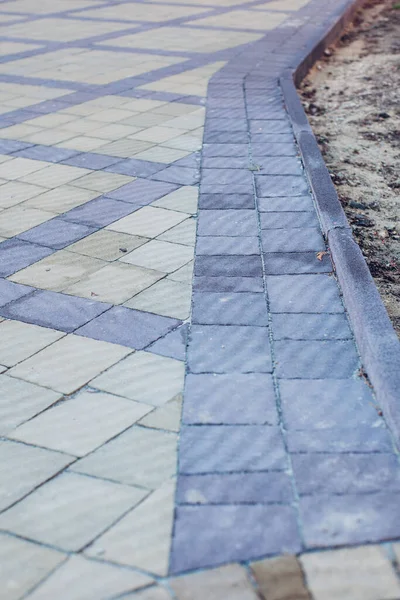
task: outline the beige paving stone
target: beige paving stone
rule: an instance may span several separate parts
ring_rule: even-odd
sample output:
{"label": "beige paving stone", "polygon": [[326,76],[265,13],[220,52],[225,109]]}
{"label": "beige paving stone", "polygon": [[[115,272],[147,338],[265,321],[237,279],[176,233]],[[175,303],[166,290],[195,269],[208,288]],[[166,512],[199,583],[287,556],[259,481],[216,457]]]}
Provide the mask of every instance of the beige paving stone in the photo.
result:
{"label": "beige paving stone", "polygon": [[20,426],[8,435],[13,439],[67,453],[76,456],[83,456],[97,448],[141,418],[151,410],[148,405],[128,400],[109,394],[92,391],[82,391],[73,398],[64,401],[60,403]]}
{"label": "beige paving stone", "polygon": [[[24,202],[24,206],[36,208],[54,213],[61,214],[77,206],[79,206],[99,196],[99,192],[71,186],[67,185],[60,185],[54,189],[48,190],[44,188],[37,188],[41,190],[28,200]],[[18,185],[29,185],[16,182],[12,182]]]}
{"label": "beige paving stone", "polygon": [[139,502],[146,495],[146,491],[66,471],[37,489],[21,501],[0,515],[0,528],[29,539],[51,545],[66,551],[78,551],[113,523],[123,514]]}
{"label": "beige paving stone", "polygon": [[[37,40],[46,40],[58,42],[67,42],[89,37],[117,31],[124,28],[124,23],[93,21],[82,21],[71,19],[65,20],[58,18],[44,18],[30,23],[28,32],[30,39]],[[26,24],[22,23],[8,26],[8,35],[12,37],[23,37],[27,35]]]}
{"label": "beige paving stone", "polygon": [[0,533],[0,588],[3,600],[20,600],[30,590],[49,574],[53,570],[67,558],[60,552],[15,537],[5,533]]}
{"label": "beige paving stone", "polygon": [[64,336],[64,333],[48,328],[12,320],[5,320],[0,323],[0,364],[11,367],[31,356]]}
{"label": "beige paving stone", "polygon": [[[174,102],[175,103],[166,103],[152,111],[157,114],[163,114],[171,116],[169,118],[174,117],[194,112],[198,110],[198,107],[194,105]],[[167,28],[163,28],[163,33]],[[195,30],[197,32],[201,30]],[[209,40],[209,36],[207,35],[207,36]]]}
{"label": "beige paving stone", "polygon": [[189,155],[190,151],[178,149],[169,148],[161,145],[159,145],[139,153],[134,157],[141,160],[159,162],[169,164],[174,162]]}
{"label": "beige paving stone", "polygon": [[44,127],[41,131],[22,137],[23,140],[33,144],[41,144],[51,146],[62,142],[73,137],[73,133],[69,132],[64,129],[44,129]]}
{"label": "beige paving stone", "polygon": [[139,153],[152,147],[154,144],[150,142],[134,139],[130,139],[126,138],[124,139],[118,140],[107,144],[97,148],[96,152],[102,154],[124,158],[128,158],[134,156]]}
{"label": "beige paving stone", "polygon": [[296,11],[308,4],[311,0],[281,0],[269,2],[252,7],[253,10],[266,10],[289,11]]}
{"label": "beige paving stone", "polygon": [[166,575],[168,570],[169,555],[173,523],[175,482],[172,481],[165,484],[147,498],[136,508],[130,512],[86,550],[86,554],[93,556],[100,556],[111,561],[136,567],[158,575]]}
{"label": "beige paving stone", "polygon": [[65,165],[55,164],[22,178],[21,181],[50,189],[52,189],[61,185],[67,184],[82,177],[92,172],[88,169],[81,168]]}
{"label": "beige paving stone", "polygon": [[62,393],[69,394],[75,391],[84,385],[91,379],[126,356],[131,350],[118,345],[73,335],[68,335],[10,370],[10,375],[53,389]]}
{"label": "beige paving stone", "polygon": [[68,251],[94,257],[106,261],[113,261],[121,257],[127,252],[131,251],[139,247],[149,240],[143,237],[135,236],[103,229],[75,243],[68,247]]}
{"label": "beige paving stone", "polygon": [[[115,393],[119,395],[155,406],[161,406],[168,402],[183,390],[184,374],[184,365],[181,361],[156,355],[149,352],[140,351],[133,354],[93,380],[90,384],[95,388]],[[151,386],[148,385],[150,380],[152,382]]]}
{"label": "beige paving stone", "polygon": [[17,181],[11,181],[1,186],[0,203],[0,208],[8,208],[16,205],[24,201],[35,197],[47,191],[45,188],[24,183]]}
{"label": "beige paving stone", "polygon": [[274,12],[266,13],[260,11],[256,14],[249,10],[236,10],[231,12],[196,20],[195,22],[187,22],[188,25],[219,27],[237,29],[257,30],[264,31],[274,29],[286,19],[287,15],[284,13],[278,13]]}
{"label": "beige paving stone", "polygon": [[127,600],[131,599],[138,600],[171,600],[172,598],[171,594],[164,588],[159,586],[151,586],[143,590],[122,596],[119,600]]}
{"label": "beige paving stone", "polygon": [[177,464],[177,435],[174,433],[155,430],[144,427],[133,426],[88,456],[78,461],[72,466],[72,470],[90,475],[152,490],[156,489],[176,474]]}
{"label": "beige paving stone", "polygon": [[155,237],[185,220],[188,217],[180,212],[171,210],[167,210],[150,206],[144,206],[133,213],[109,225],[107,229],[133,235],[137,235],[149,238]]}
{"label": "beige paving stone", "polygon": [[112,123],[96,129],[92,132],[92,136],[103,140],[101,145],[104,145],[104,140],[115,141],[133,134],[137,133],[141,128],[136,126],[124,125],[117,123]]}
{"label": "beige paving stone", "polygon": [[4,210],[0,214],[0,235],[7,238],[12,237],[35,226],[45,222],[49,220],[55,216],[55,213],[34,208],[23,205],[17,205]]}
{"label": "beige paving stone", "polygon": [[249,580],[245,569],[241,565],[233,564],[221,567],[170,579],[169,583],[178,600],[202,600],[206,598],[209,600],[258,600],[258,597]]}
{"label": "beige paving stone", "polygon": [[95,151],[99,147],[104,145],[104,139],[86,135],[87,136],[83,135],[70,138],[64,141],[57,144],[56,143],[57,147],[65,148],[85,152]]}
{"label": "beige paving stone", "polygon": [[191,299],[191,286],[165,279],[153,285],[125,303],[125,306],[136,309],[174,318],[184,320],[188,319],[190,313]]}
{"label": "beige paving stone", "polygon": [[181,268],[167,276],[168,280],[178,281],[190,285],[192,284],[193,277],[194,261],[191,261],[185,265]]}
{"label": "beige paving stone", "polygon": [[[0,52],[0,56],[3,56],[20,52],[24,52],[41,48],[41,46],[34,44],[30,44],[14,42],[2,42]],[[3,24],[5,21],[4,16],[3,14],[1,19]]]}
{"label": "beige paving stone", "polygon": [[77,118],[63,125],[63,131],[73,132],[76,136],[77,133],[82,135],[87,134],[92,135],[92,132],[105,124],[101,121],[96,121],[94,117],[91,120],[90,115],[88,117],[84,116],[79,118]]}
{"label": "beige paving stone", "polygon": [[194,130],[204,125],[205,117],[205,109],[201,108],[190,114],[180,115],[169,121],[165,123],[165,127],[170,128],[182,129],[188,131]]}
{"label": "beige paving stone", "polygon": [[162,124],[171,119],[168,115],[156,113],[150,110],[129,118],[119,123],[127,126],[137,127],[141,130],[151,127],[157,126]]}
{"label": "beige paving stone", "polygon": [[182,407],[182,395],[178,394],[177,396],[163,406],[155,409],[139,421],[139,424],[149,428],[160,429],[179,433]]}
{"label": "beige paving stone", "polygon": [[[142,140],[152,142],[158,144],[162,143],[179,136],[185,133],[186,131],[184,128],[178,129],[178,124],[176,127],[171,124],[171,126],[157,126],[148,128],[141,131],[131,136],[133,140],[134,139]],[[171,122],[176,120],[174,119],[171,121],[167,121],[167,124]]]}
{"label": "beige paving stone", "polygon": [[258,561],[251,564],[251,569],[263,599],[268,600],[311,600],[311,597],[306,587],[301,567],[296,557],[288,555],[275,558]]}
{"label": "beige paving stone", "polygon": [[159,235],[157,239],[178,244],[182,244],[188,246],[194,247],[196,238],[196,224],[195,220],[190,218],[179,224],[173,228],[160,235]]}
{"label": "beige paving stone", "polygon": [[61,291],[76,282],[88,277],[88,275],[104,266],[104,262],[95,258],[84,256],[69,252],[65,250],[60,250],[49,256],[20,271],[8,278],[12,281],[45,289],[55,291]]}
{"label": "beige paving stone", "polygon": [[155,12],[153,7],[145,4],[122,5],[102,8],[91,11],[85,11],[85,16],[94,17],[97,19],[118,19],[138,21],[160,22],[173,19],[190,16],[196,14],[200,14],[208,9],[201,8],[190,8],[183,6],[177,6],[173,5],[159,6]]}
{"label": "beige paving stone", "polygon": [[157,109],[170,103],[166,103],[168,102],[157,100],[153,100],[144,98],[140,99],[134,98],[129,99],[125,98],[123,105],[126,109],[131,111],[143,113]]}
{"label": "beige paving stone", "polygon": [[163,147],[167,147],[171,149],[177,149],[177,150],[194,152],[200,150],[202,146],[202,141],[195,136],[190,134],[194,132],[190,132],[190,133],[182,135],[167,141],[163,143]]}
{"label": "beige paving stone", "polygon": [[[66,9],[66,0],[42,0],[40,4],[33,0],[18,0],[14,3],[10,4],[4,4],[1,10],[15,12],[25,12],[37,14],[41,14],[57,12]],[[79,8],[90,7],[92,0],[73,0],[73,5],[75,9]]]}
{"label": "beige paving stone", "polygon": [[70,121],[74,120],[75,117],[71,115],[60,113],[52,113],[48,114],[45,114],[29,120],[24,123],[39,127],[50,128],[56,128]]}
{"label": "beige paving stone", "polygon": [[11,441],[0,441],[0,510],[4,510],[28,494],[38,486],[58,473],[71,463],[75,457],[70,457],[60,453],[30,446]]}
{"label": "beige paving stone", "polygon": [[125,263],[134,264],[147,268],[157,270],[166,273],[171,273],[190,261],[193,257],[193,248],[180,244],[176,244],[158,240],[153,240],[121,258],[120,261]]}
{"label": "beige paving stone", "polygon": [[1,134],[2,138],[9,139],[24,139],[30,135],[42,131],[40,128],[28,125],[22,124],[15,125],[2,129]]}
{"label": "beige paving stone", "polygon": [[[116,123],[132,116],[132,111],[126,110],[122,108],[117,108],[111,107],[97,112],[93,115],[93,119],[102,123]],[[135,111],[133,114],[137,114]]]}
{"label": "beige paving stone", "polygon": [[29,596],[29,600],[48,600],[53,597],[62,600],[86,600],[108,600],[125,592],[141,588],[154,582],[152,578],[139,572],[98,561],[88,559],[82,556],[71,556],[61,567],[56,570]]}
{"label": "beige paving stone", "polygon": [[48,167],[48,163],[42,161],[38,161],[19,157],[17,157],[0,165],[0,178],[3,178],[7,180],[11,180],[18,179],[36,171],[39,171],[43,169]]}
{"label": "beige paving stone", "polygon": [[378,546],[366,546],[357,548],[352,548],[302,555],[300,559],[313,600],[378,600],[391,600],[400,597],[400,584],[395,574],[392,566],[383,549]]}
{"label": "beige paving stone", "polygon": [[106,171],[97,171],[84,176],[79,179],[74,181],[73,185],[78,187],[100,192],[105,193],[116,189],[134,180],[136,178],[123,175],[105,172]]}
{"label": "beige paving stone", "polygon": [[198,192],[198,188],[193,186],[184,186],[152,203],[152,206],[158,207],[189,214],[197,214]]}
{"label": "beige paving stone", "polygon": [[61,398],[61,394],[53,391],[13,377],[9,377],[8,374],[0,375],[0,433],[5,436],[16,427],[50,406]]}

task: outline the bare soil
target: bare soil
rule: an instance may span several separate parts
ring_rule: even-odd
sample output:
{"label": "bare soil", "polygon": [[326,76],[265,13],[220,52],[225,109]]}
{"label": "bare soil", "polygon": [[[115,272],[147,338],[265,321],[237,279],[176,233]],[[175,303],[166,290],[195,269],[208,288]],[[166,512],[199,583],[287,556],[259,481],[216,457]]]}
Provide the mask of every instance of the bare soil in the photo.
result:
{"label": "bare soil", "polygon": [[370,0],[357,17],[351,29],[344,34],[336,47],[326,51],[325,56],[313,69],[303,83],[301,90],[304,106],[355,237],[364,255],[397,332],[400,337],[400,3],[392,0]]}

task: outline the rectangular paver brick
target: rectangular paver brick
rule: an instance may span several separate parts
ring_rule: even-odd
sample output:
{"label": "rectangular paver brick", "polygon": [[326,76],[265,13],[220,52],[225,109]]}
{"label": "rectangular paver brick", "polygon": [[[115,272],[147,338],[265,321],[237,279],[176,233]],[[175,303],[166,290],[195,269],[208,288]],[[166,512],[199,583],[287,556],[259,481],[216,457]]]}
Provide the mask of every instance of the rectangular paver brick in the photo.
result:
{"label": "rectangular paver brick", "polygon": [[315,208],[311,196],[305,195],[301,195],[294,197],[289,197],[286,195],[283,197],[278,197],[258,198],[257,203],[260,213],[267,212],[311,212],[315,214]]}
{"label": "rectangular paver brick", "polygon": [[258,196],[262,198],[271,197],[293,197],[306,195],[308,191],[308,184],[303,176],[264,175],[256,175],[256,187]]}
{"label": "rectangular paver brick", "polygon": [[217,277],[221,276],[240,277],[249,277],[253,278],[262,276],[262,269],[261,258],[255,255],[245,256],[230,255],[228,256],[209,256],[201,255],[196,257],[194,271],[196,276],[202,276]]}
{"label": "rectangular paver brick", "polygon": [[16,239],[10,239],[0,243],[0,277],[7,277],[24,268],[29,266],[54,252],[54,250],[25,241]]}
{"label": "rectangular paver brick", "polygon": [[287,229],[270,229],[261,231],[261,240],[264,253],[284,253],[318,251],[325,251],[325,242],[319,229],[315,227],[303,227],[305,228]]}
{"label": "rectangular paver brick", "polygon": [[239,194],[235,193],[223,194],[217,194],[200,194],[199,199],[199,209],[215,210],[220,209],[220,210],[231,209],[254,209],[255,205],[254,197],[250,194]]}
{"label": "rectangular paver brick", "polygon": [[[315,250],[311,252],[270,252],[264,254],[264,270],[267,275],[300,274],[329,273],[333,271],[333,268],[329,253],[318,254]],[[322,250],[325,247],[321,243]]]}
{"label": "rectangular paver brick", "polygon": [[304,275],[291,275],[271,276],[267,277],[267,286],[270,302],[271,313],[339,313],[344,311],[339,293],[339,289],[335,280],[328,275],[318,274],[306,274]]}
{"label": "rectangular paver brick", "polygon": [[276,367],[278,378],[320,379],[324,378],[341,379],[352,376],[359,367],[359,359],[354,342],[350,341],[313,341],[283,340],[275,343]]}
{"label": "rectangular paver brick", "polygon": [[268,326],[267,312],[265,299],[263,294],[247,292],[233,293],[195,292],[193,296],[192,315],[192,323],[224,325],[247,325]]}
{"label": "rectangular paver brick", "polygon": [[101,197],[92,200],[80,206],[74,208],[63,215],[64,220],[94,227],[104,227],[130,214],[136,210],[131,204],[106,197]]}
{"label": "rectangular paver brick", "polygon": [[263,279],[260,277],[228,277],[223,275],[214,277],[206,276],[195,276],[193,283],[193,288],[195,291],[214,292],[262,292],[264,288],[263,283]]}
{"label": "rectangular paver brick", "polygon": [[[289,452],[320,452],[347,453],[352,452],[357,453],[380,452],[389,453],[393,451],[393,444],[388,431],[383,425],[379,427],[379,422],[376,418],[374,427],[372,419],[370,419],[371,426],[365,426],[359,423],[356,411],[348,422],[343,418],[343,423],[339,423],[334,427],[320,429],[294,430],[287,431],[287,443]],[[360,414],[360,420],[364,416]],[[350,427],[353,422],[353,428]]]}
{"label": "rectangular paver brick", "polygon": [[279,314],[274,314],[272,319],[274,339],[279,340],[283,339],[306,340],[352,339],[352,334],[345,313],[323,314],[301,313],[283,313]]}
{"label": "rectangular paver brick", "polygon": [[257,236],[257,222],[255,210],[242,210],[229,209],[225,210],[213,210],[201,211],[198,221],[198,236],[248,236],[252,237]]}
{"label": "rectangular paver brick", "polygon": [[285,229],[319,227],[319,224],[317,216],[315,212],[307,211],[302,212],[300,211],[295,211],[291,212],[287,211],[274,212],[270,211],[271,212],[260,212],[260,219],[261,229],[265,230],[276,229],[280,230]]}
{"label": "rectangular paver brick", "polygon": [[88,226],[84,224],[73,223],[63,219],[55,218],[18,235],[18,238],[26,241],[31,242],[54,249],[62,249],[71,244],[95,232],[97,228]]}
{"label": "rectangular paver brick", "polygon": [[197,239],[196,252],[198,256],[203,255],[207,255],[211,256],[216,255],[260,255],[260,249],[259,242],[257,237],[240,237],[218,236],[204,236]]}

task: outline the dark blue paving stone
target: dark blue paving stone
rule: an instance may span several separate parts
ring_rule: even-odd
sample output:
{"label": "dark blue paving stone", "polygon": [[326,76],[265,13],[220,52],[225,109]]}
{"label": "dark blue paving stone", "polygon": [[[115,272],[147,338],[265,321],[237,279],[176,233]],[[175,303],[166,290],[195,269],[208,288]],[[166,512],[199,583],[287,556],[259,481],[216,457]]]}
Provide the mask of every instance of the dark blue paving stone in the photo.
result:
{"label": "dark blue paving stone", "polygon": [[208,157],[202,159],[202,167],[207,170],[214,169],[218,170],[229,169],[231,170],[236,169],[238,170],[249,169],[252,164],[248,157],[228,157],[230,158],[222,157]]}
{"label": "dark blue paving stone", "polygon": [[[204,183],[201,180],[200,185],[200,194],[213,194],[211,193],[219,194],[223,194],[233,188],[237,194],[245,194],[253,191],[252,185],[248,184],[239,184],[237,183],[230,187],[229,184],[223,183],[220,185]],[[219,172],[218,170],[214,169],[215,172]]]}
{"label": "dark blue paving stone", "polygon": [[272,157],[277,156],[295,156],[299,153],[291,138],[287,143],[252,143],[251,146],[253,159],[257,162],[257,158],[263,159],[270,156]]}
{"label": "dark blue paving stone", "polygon": [[0,279],[0,306],[3,306],[20,298],[27,295],[34,291],[34,288],[9,281],[5,279]]}
{"label": "dark blue paving stone", "polygon": [[177,504],[249,504],[290,503],[293,499],[291,483],[287,474],[283,472],[261,472],[257,473],[237,473],[202,475],[183,475],[179,477],[177,489]]}
{"label": "dark blue paving stone", "polygon": [[260,558],[270,554],[293,553],[300,551],[301,543],[297,527],[295,511],[292,507],[281,505],[264,506],[260,505],[248,506],[182,506],[177,509],[171,559],[171,573],[178,573],[188,570],[206,567],[213,567],[221,564]]}
{"label": "dark blue paving stone", "polygon": [[0,277],[6,277],[40,260],[53,253],[53,250],[21,240],[15,239],[10,239],[0,243]]}
{"label": "dark blue paving stone", "polygon": [[201,161],[201,153],[199,152],[193,152],[193,153],[182,158],[178,160],[173,163],[174,166],[188,167],[199,170]]}
{"label": "dark blue paving stone", "polygon": [[199,182],[200,174],[198,170],[194,168],[172,165],[152,175],[152,179],[162,181],[180,184],[183,185],[193,185]]}
{"label": "dark blue paving stone", "polygon": [[122,160],[110,166],[105,169],[107,172],[111,172],[130,176],[141,177],[146,177],[150,176],[159,171],[165,168],[165,164],[147,161],[143,161],[138,159],[125,159],[127,160]]}
{"label": "dark blue paving stone", "polygon": [[382,424],[382,419],[379,417],[370,388],[362,381],[349,379],[339,380],[331,379],[332,373],[325,380],[280,380],[279,384],[284,422],[289,429],[306,429],[349,428],[354,430],[361,426],[376,427]]}
{"label": "dark blue paving stone", "polygon": [[207,236],[197,238],[196,252],[198,256],[203,255],[256,255],[260,254],[259,242],[257,237],[249,237]]}
{"label": "dark blue paving stone", "polygon": [[193,296],[192,317],[192,322],[200,324],[233,325],[248,325],[267,326],[268,322],[266,302],[263,294],[246,292],[234,293],[195,292]]}
{"label": "dark blue paving stone", "polygon": [[287,466],[287,459],[281,434],[279,428],[259,425],[238,425],[224,426],[195,425],[191,426],[183,426],[181,430],[179,458],[179,473],[184,474],[194,474],[240,472],[249,472],[271,470],[285,470]]}
{"label": "dark blue paving stone", "polygon": [[87,236],[96,231],[95,228],[80,224],[71,223],[62,219],[56,218],[33,228],[17,236],[20,239],[35,243],[55,249],[61,249]]}
{"label": "dark blue paving stone", "polygon": [[250,120],[249,123],[250,131],[252,135],[257,134],[291,134],[292,130],[290,124],[288,120]]}
{"label": "dark blue paving stone", "polygon": [[301,163],[297,158],[281,156],[277,157],[258,157],[252,156],[252,162],[258,167],[256,173],[258,172],[263,175],[296,175],[301,176],[303,173],[303,169]]}
{"label": "dark blue paving stone", "polygon": [[40,160],[53,163],[58,163],[78,154],[78,152],[74,150],[70,150],[62,148],[51,147],[40,145],[35,145],[37,146],[32,146],[19,151],[20,152],[15,153],[15,156],[23,157],[29,159]]}
{"label": "dark blue paving stone", "polygon": [[276,406],[275,395],[272,378],[269,374],[232,374],[226,375],[204,374],[199,375],[189,374],[186,378],[183,413],[183,422],[187,424],[261,424],[276,425],[278,421]]}
{"label": "dark blue paving stone", "polygon": [[94,227],[103,227],[113,222],[130,214],[136,210],[132,204],[115,200],[104,196],[90,201],[67,212],[62,215],[63,220],[65,220]]}
{"label": "dark blue paving stone", "polygon": [[83,336],[118,344],[141,350],[179,325],[179,321],[173,319],[135,310],[120,306],[114,306],[113,308],[79,329],[76,333]]}
{"label": "dark blue paving stone", "polygon": [[398,458],[393,454],[330,454],[314,454],[298,454],[292,456],[292,465],[297,488],[299,495],[330,494],[360,494],[379,491],[383,489],[387,491],[400,491],[400,466]]}
{"label": "dark blue paving stone", "polygon": [[230,169],[227,164],[225,169],[202,169],[202,175],[201,186],[204,187],[205,185],[214,186],[233,186],[233,190],[239,185],[245,185],[251,188],[253,180],[252,172],[247,169]]}
{"label": "dark blue paving stone", "polygon": [[227,276],[238,277],[262,277],[261,259],[257,256],[253,255],[251,256],[197,256],[195,262],[195,267],[194,271],[196,276]]}
{"label": "dark blue paving stone", "polygon": [[272,372],[268,333],[266,328],[247,326],[220,326],[194,325],[191,330],[188,352],[188,363],[190,371],[194,373],[238,373],[261,372]]}
{"label": "dark blue paving stone", "polygon": [[0,139],[0,153],[5,155],[20,151],[33,145],[31,144],[14,140]]}
{"label": "dark blue paving stone", "polygon": [[176,190],[179,186],[174,184],[138,178],[134,181],[123,186],[111,192],[107,193],[107,196],[111,198],[124,201],[138,207],[147,205],[156,200]]}
{"label": "dark blue paving stone", "polygon": [[260,215],[260,219],[261,229],[265,230],[276,229],[308,228],[313,227],[319,227],[319,222],[315,212],[262,212]]}
{"label": "dark blue paving stone", "polygon": [[216,131],[208,130],[204,135],[203,141],[206,143],[215,144],[247,144],[248,140],[248,135],[246,131]]}
{"label": "dark blue paving stone", "polygon": [[311,275],[293,275],[271,276],[267,277],[267,286],[270,302],[270,310],[274,313],[336,313],[344,311],[337,284],[334,278],[328,275],[309,274]]}
{"label": "dark blue paving stone", "polygon": [[247,132],[247,124],[245,116],[241,119],[235,118],[210,118],[207,113],[205,125],[205,129],[208,131],[214,131]]}
{"label": "dark blue paving stone", "polygon": [[226,210],[212,210],[202,211],[199,216],[198,223],[198,236],[248,236],[253,237],[258,235],[257,222],[255,210],[242,210],[228,209]]}
{"label": "dark blue paving stone", "polygon": [[311,196],[299,196],[297,197],[287,197],[265,198],[259,198],[257,202],[260,213],[279,212],[285,213],[300,212],[308,212],[315,213],[315,208]]}
{"label": "dark blue paving stone", "polygon": [[215,143],[213,144],[204,144],[202,148],[202,154],[203,158],[230,157],[242,157],[247,159],[249,155],[248,143],[234,144],[227,144],[229,143],[221,144]]}
{"label": "dark blue paving stone", "polygon": [[110,308],[111,305],[82,298],[65,295],[60,293],[45,291],[37,291],[10,304],[7,307],[0,309],[0,314],[5,317],[56,329],[67,332],[72,332],[76,329]]}
{"label": "dark blue paving stone", "polygon": [[308,185],[304,177],[300,176],[263,175],[256,174],[256,186],[258,197],[293,197],[306,195],[308,191]]}
{"label": "dark blue paving stone", "polygon": [[303,341],[285,340],[275,342],[276,368],[278,377],[283,378],[319,379],[326,378],[340,379],[353,376],[360,365],[354,341]]}
{"label": "dark blue paving stone", "polygon": [[304,227],[306,228],[284,229],[275,229],[263,230],[261,234],[261,239],[263,251],[267,253],[290,252],[300,252],[325,251],[325,242],[319,229],[314,227]]}
{"label": "dark blue paving stone", "polygon": [[253,120],[255,119],[260,120],[287,120],[288,115],[283,106],[278,106],[262,107],[254,105],[248,108],[248,117]]}
{"label": "dark blue paving stone", "polygon": [[184,324],[160,339],[147,348],[147,350],[153,353],[184,361],[186,356],[186,348],[188,332],[188,328],[187,324]]}
{"label": "dark blue paving stone", "polygon": [[348,421],[341,423],[339,422],[337,427],[333,428],[301,430],[289,430],[286,435],[287,444],[289,452],[294,453],[325,452],[340,453],[362,453],[379,452],[388,453],[393,452],[393,444],[388,431],[384,426],[368,427],[358,423],[357,415],[355,411],[352,418],[353,428],[347,425]]}
{"label": "dark blue paving stone", "polygon": [[352,335],[347,318],[344,313],[326,314],[317,314],[303,313],[299,314],[291,313],[274,314],[272,321],[274,340],[290,339],[297,340],[326,340],[333,339],[340,340],[351,339]]}
{"label": "dark blue paving stone", "polygon": [[371,494],[356,494],[337,496],[331,495],[304,497],[300,500],[300,510],[306,547],[325,547],[380,542],[385,540],[398,539],[400,535],[400,493],[387,491]]}
{"label": "dark blue paving stone", "polygon": [[229,109],[229,108],[222,107],[220,108],[213,108],[208,110],[207,113],[210,117],[215,118],[221,118],[242,119],[246,119],[246,112],[244,108]]}
{"label": "dark blue paving stone", "polygon": [[332,262],[328,253],[318,257],[316,251],[311,252],[292,252],[270,253],[264,254],[264,268],[266,275],[283,275],[317,273],[331,273],[333,270]]}
{"label": "dark blue paving stone", "polygon": [[88,153],[82,153],[72,158],[68,158],[64,163],[70,165],[78,167],[82,167],[94,170],[101,170],[112,165],[121,161],[121,158],[116,157],[86,152]]}
{"label": "dark blue paving stone", "polygon": [[264,289],[262,277],[225,277],[227,276],[211,277],[203,276],[203,277],[194,277],[193,287],[194,291],[225,292],[263,292]]}
{"label": "dark blue paving stone", "polygon": [[228,194],[199,194],[199,209],[206,209],[210,210],[215,209],[255,209],[255,204],[254,197],[250,194]]}
{"label": "dark blue paving stone", "polygon": [[251,133],[251,146],[253,149],[256,145],[263,144],[293,144],[293,133]]}

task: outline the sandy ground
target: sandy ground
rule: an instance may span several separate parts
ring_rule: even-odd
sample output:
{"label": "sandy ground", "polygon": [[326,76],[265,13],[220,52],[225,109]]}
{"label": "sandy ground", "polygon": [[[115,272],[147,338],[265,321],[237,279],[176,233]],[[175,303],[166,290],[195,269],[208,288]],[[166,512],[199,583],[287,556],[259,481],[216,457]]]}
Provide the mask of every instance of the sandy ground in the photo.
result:
{"label": "sandy ground", "polygon": [[304,105],[354,234],[363,252],[396,330],[400,336],[400,3],[387,0],[372,0],[360,14],[352,29],[344,35],[337,46],[327,51],[324,59],[318,63],[303,83],[302,90]]}

